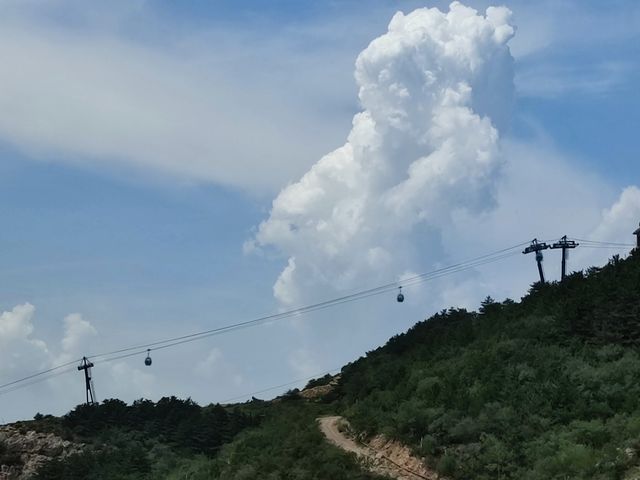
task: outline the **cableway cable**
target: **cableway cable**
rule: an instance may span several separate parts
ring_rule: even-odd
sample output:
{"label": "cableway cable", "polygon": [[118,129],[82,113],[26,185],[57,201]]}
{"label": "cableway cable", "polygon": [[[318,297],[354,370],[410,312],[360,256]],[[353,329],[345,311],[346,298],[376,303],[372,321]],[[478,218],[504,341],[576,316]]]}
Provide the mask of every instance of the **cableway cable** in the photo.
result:
{"label": "cableway cable", "polygon": [[583,247],[585,244],[594,245],[606,245],[624,247],[635,247],[635,245],[633,244],[614,242],[603,241],[583,239],[572,237],[571,240],[580,241]]}
{"label": "cableway cable", "polygon": [[33,378],[47,374],[68,366],[77,364],[81,359],[75,359],[71,361],[33,374],[32,374],[17,380],[0,385],[0,389],[3,389],[12,385],[29,380]]}
{"label": "cableway cable", "polygon": [[[520,253],[517,249],[530,242],[521,243],[442,268],[408,277],[376,287],[359,291],[332,299],[282,312],[207,330],[170,338],[149,343],[141,344],[88,356],[97,364],[115,361],[139,355],[146,352],[164,349],[207,338],[232,332],[270,322],[317,311],[387,293],[400,287],[412,287],[445,276],[461,272],[511,257]],[[15,390],[17,385],[40,376],[48,376],[33,382],[28,382],[25,386],[45,380],[72,370],[68,369],[51,375],[47,375],[77,363],[82,359],[76,359],[71,361],[27,376],[4,384],[0,385],[0,395]],[[629,244],[572,238],[583,243],[580,245],[589,248],[618,248],[635,247]]]}
{"label": "cableway cable", "polygon": [[[498,250],[494,252],[448,266],[393,282],[314,304],[250,320],[190,334],[153,342],[87,356],[93,359],[98,359],[93,363],[104,363],[138,355],[151,349],[156,350],[164,349],[197,340],[238,330],[256,325],[316,311],[350,302],[367,298],[394,290],[401,284],[409,287],[426,281],[473,268],[517,254],[514,250],[528,243],[523,242],[516,245]],[[81,361],[79,358],[1,385],[0,392],[9,387],[58,370]]]}
{"label": "cableway cable", "polygon": [[[476,267],[508,258],[520,253],[516,251],[489,258],[483,255],[483,260],[459,266],[452,266],[432,272],[430,277],[425,274],[417,275],[403,280],[379,287],[306,307],[235,324],[177,338],[169,343],[165,341],[133,347],[105,354],[90,356],[95,364],[108,362],[136,356],[146,352],[151,347],[155,351],[219,335],[273,321],[313,312],[383,294],[395,290],[400,282],[404,286],[411,287],[437,278],[471,269]],[[117,353],[124,353],[113,357],[109,356]],[[99,357],[109,357],[96,360]],[[513,248],[518,248],[522,245]]]}

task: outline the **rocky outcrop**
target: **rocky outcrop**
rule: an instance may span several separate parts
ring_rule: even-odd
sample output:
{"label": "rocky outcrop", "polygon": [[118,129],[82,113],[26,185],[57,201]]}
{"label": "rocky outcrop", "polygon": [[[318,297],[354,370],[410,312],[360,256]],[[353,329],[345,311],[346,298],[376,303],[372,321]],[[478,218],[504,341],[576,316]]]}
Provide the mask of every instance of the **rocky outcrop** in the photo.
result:
{"label": "rocky outcrop", "polygon": [[299,396],[307,400],[312,400],[319,399],[327,395],[333,391],[337,385],[340,378],[340,374],[338,374],[333,377],[329,383],[322,385],[305,389],[299,392]]}
{"label": "rocky outcrop", "polygon": [[0,480],[25,480],[31,478],[36,472],[39,467],[48,461],[55,458],[63,458],[81,452],[84,446],[65,440],[51,433],[44,433],[33,431],[25,431],[13,426],[0,426]]}

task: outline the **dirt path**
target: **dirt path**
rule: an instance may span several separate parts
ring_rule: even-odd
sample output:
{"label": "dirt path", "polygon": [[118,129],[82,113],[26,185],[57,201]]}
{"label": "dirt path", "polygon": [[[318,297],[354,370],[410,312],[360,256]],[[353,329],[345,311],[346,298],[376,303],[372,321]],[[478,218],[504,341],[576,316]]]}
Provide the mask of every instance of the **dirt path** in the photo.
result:
{"label": "dirt path", "polygon": [[348,452],[355,453],[362,462],[364,466],[372,472],[390,477],[399,480],[430,480],[445,479],[426,467],[421,460],[413,456],[408,448],[398,442],[387,440],[383,435],[378,435],[366,444],[360,443],[348,435],[349,425],[345,418],[337,416],[318,418],[320,429],[329,442]]}
{"label": "dirt path", "polygon": [[354,440],[341,433],[339,426],[343,418],[339,416],[331,416],[329,417],[323,417],[318,419],[319,425],[322,432],[330,443],[332,443],[344,450],[355,453],[359,456],[368,456],[371,454],[370,450],[366,447],[356,443]]}

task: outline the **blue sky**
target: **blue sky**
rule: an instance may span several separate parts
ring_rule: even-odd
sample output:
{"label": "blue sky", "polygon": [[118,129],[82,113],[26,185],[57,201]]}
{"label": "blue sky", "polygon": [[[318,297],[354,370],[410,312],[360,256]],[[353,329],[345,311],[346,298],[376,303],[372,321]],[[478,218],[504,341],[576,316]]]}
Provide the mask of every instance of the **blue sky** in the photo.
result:
{"label": "blue sky", "polygon": [[[353,2],[228,2],[112,2],[100,5],[72,0],[26,1],[0,0],[0,167],[0,313],[0,342],[7,342],[0,384],[82,354],[213,328],[287,308],[272,290],[292,254],[304,261],[305,245],[271,237],[255,251],[248,252],[281,189],[296,183],[321,157],[345,143],[354,115],[362,109],[354,76],[354,60],[370,41],[383,34],[394,13],[428,5],[448,10],[447,2]],[[299,303],[312,302],[448,264],[538,236],[557,237],[564,234],[630,243],[640,209],[635,192],[622,195],[624,189],[638,184],[637,133],[640,129],[640,7],[633,1],[602,2],[567,1],[559,2],[506,1],[518,30],[509,44],[515,61],[515,94],[510,124],[499,140],[507,158],[503,174],[496,174],[497,203],[485,206],[480,216],[463,213],[446,222],[422,224],[390,236],[402,252],[392,252],[393,262],[374,275],[361,270],[345,275],[343,266],[326,261],[326,270],[297,284]],[[412,292],[400,311],[390,298],[380,298],[159,352],[150,370],[137,358],[95,370],[99,398],[180,395],[205,403],[241,395],[340,366],[439,309],[453,304],[473,307],[484,295],[520,297],[535,277],[532,259],[516,257],[506,263]],[[83,399],[81,379],[72,374],[0,397],[1,421],[29,417],[39,411],[61,414]],[[611,252],[591,251],[574,255],[574,269],[604,261]],[[29,303],[34,312],[14,312],[15,307]],[[482,13],[489,2],[467,2]],[[548,266],[550,276],[557,275],[557,266]]]}

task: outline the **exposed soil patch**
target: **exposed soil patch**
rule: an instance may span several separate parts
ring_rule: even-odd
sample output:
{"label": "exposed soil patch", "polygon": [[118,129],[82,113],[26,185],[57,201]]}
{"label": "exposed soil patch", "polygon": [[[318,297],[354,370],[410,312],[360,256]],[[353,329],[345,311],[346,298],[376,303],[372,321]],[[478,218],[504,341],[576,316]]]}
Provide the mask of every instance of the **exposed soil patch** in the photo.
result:
{"label": "exposed soil patch", "polygon": [[355,439],[348,433],[350,429],[347,420],[339,416],[318,418],[319,426],[328,441],[348,452],[355,453],[362,462],[364,467],[372,472],[390,477],[399,480],[446,480],[428,467],[418,458],[413,456],[409,448],[396,441],[390,440],[382,435],[377,435],[365,444]]}

